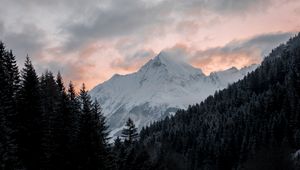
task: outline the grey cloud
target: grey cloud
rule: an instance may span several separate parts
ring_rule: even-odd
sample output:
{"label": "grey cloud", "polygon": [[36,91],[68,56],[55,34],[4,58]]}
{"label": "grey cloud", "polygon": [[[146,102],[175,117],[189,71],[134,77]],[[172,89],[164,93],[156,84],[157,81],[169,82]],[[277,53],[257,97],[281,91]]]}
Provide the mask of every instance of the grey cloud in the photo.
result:
{"label": "grey cloud", "polygon": [[127,57],[127,60],[134,60],[142,58],[147,58],[152,57],[155,53],[151,50],[141,50],[137,51],[134,55],[130,56]]}
{"label": "grey cloud", "polygon": [[121,59],[116,59],[109,65],[113,68],[119,68],[123,69],[128,70],[132,69],[132,67],[136,69],[136,67],[140,67],[140,65],[154,56],[156,54],[151,50],[140,50],[131,55],[129,54],[123,57],[125,58]]}
{"label": "grey cloud", "polygon": [[[268,54],[271,50],[280,44],[285,42],[296,33],[282,33],[277,33],[264,34],[256,36],[255,36],[246,40],[235,40],[222,47],[209,48],[209,49],[201,51],[196,52],[196,54],[190,59],[195,60],[200,60],[204,58],[211,58],[211,59],[215,56],[236,56],[236,54],[247,54],[247,56],[252,57],[260,57],[262,58]],[[258,56],[257,56],[257,51],[259,56]]]}
{"label": "grey cloud", "polygon": [[[27,21],[31,18],[38,18],[39,13],[45,13],[42,17],[49,16],[49,18],[63,18],[62,21],[52,20],[48,24],[59,24],[59,36],[66,37],[63,47],[66,52],[76,49],[81,48],[83,44],[100,39],[110,38],[118,36],[126,36],[132,34],[137,34],[137,36],[147,36],[151,31],[152,26],[159,27],[160,30],[167,29],[178,19],[173,16],[179,16],[185,19],[185,15],[191,11],[196,11],[209,10],[218,13],[230,13],[245,12],[249,9],[264,8],[271,0],[255,0],[251,1],[247,0],[201,0],[181,1],[165,0],[157,2],[125,0],[112,0],[114,1],[104,0],[99,1],[97,0],[72,0],[71,4],[69,0],[12,0],[3,0],[3,6],[0,6],[0,18],[8,20],[18,19]],[[13,25],[23,27],[24,23],[18,22]],[[38,27],[39,22],[33,23]],[[196,15],[201,15],[201,13],[197,13]]]}
{"label": "grey cloud", "polygon": [[3,37],[4,31],[4,25],[2,21],[0,19],[0,37]]}
{"label": "grey cloud", "polygon": [[78,8],[81,7],[81,9],[87,6],[91,6],[89,7],[95,6],[95,4],[99,1],[95,0],[72,0],[72,2],[71,4],[69,0],[2,0],[3,6],[4,11],[6,7],[14,7],[18,8],[21,7],[29,13],[35,11],[30,11],[33,9],[41,8],[44,10],[57,10],[61,7],[65,9],[75,8],[78,7]]}
{"label": "grey cloud", "polygon": [[109,38],[117,36],[127,35],[139,31],[143,28],[148,27],[154,24],[165,24],[168,13],[164,16],[160,14],[167,13],[169,7],[163,8],[159,5],[148,7],[146,3],[142,3],[142,1],[120,0],[112,1],[108,8],[101,8],[97,9],[91,17],[87,19],[90,22],[83,21],[85,22],[74,23],[68,24],[63,27],[64,31],[69,34],[70,38],[67,43],[66,49],[72,49],[77,48],[84,42],[93,40],[97,38]]}
{"label": "grey cloud", "polygon": [[[146,30],[153,25],[158,26],[162,29],[169,26],[175,22],[174,16],[180,16],[184,18],[184,15],[190,14],[190,11],[196,11],[209,10],[221,14],[229,14],[246,13],[249,11],[264,9],[271,5],[271,0],[210,0],[211,1],[203,0],[181,1],[164,0],[157,3],[151,4],[149,2],[125,0],[116,0],[112,1],[100,1],[108,3],[107,8],[101,8],[95,7],[92,15],[83,17],[86,19],[79,21],[73,18],[75,17],[69,19],[69,21],[75,21],[68,24],[61,25],[63,32],[67,34],[69,38],[66,43],[65,47],[66,51],[78,48],[84,43],[98,39],[112,38],[118,36],[129,35],[133,33],[137,34],[138,33]],[[149,34],[149,32],[145,35]]]}
{"label": "grey cloud", "polygon": [[19,64],[23,65],[22,64],[27,54],[31,56],[31,57],[35,57],[35,56],[39,50],[40,52],[46,44],[45,39],[45,32],[44,32],[33,25],[30,24],[24,25],[20,32],[10,32],[10,31],[3,28],[1,32],[2,36],[1,35],[1,40],[5,43],[8,49],[12,49],[18,60]]}
{"label": "grey cloud", "polygon": [[226,45],[222,50],[225,51],[232,51],[249,50],[255,48],[260,50],[261,52],[261,56],[263,57],[269,53],[270,51],[281,43],[285,42],[296,33],[289,33],[291,32],[285,33],[278,32],[280,33],[274,33],[264,34],[252,37],[247,40],[237,41],[233,41]]}
{"label": "grey cloud", "polygon": [[206,5],[213,10],[217,11],[219,13],[227,13],[232,14],[241,13],[245,14],[248,12],[253,10],[258,11],[263,11],[267,9],[272,3],[272,1],[270,0],[215,0],[211,1],[206,1]]}

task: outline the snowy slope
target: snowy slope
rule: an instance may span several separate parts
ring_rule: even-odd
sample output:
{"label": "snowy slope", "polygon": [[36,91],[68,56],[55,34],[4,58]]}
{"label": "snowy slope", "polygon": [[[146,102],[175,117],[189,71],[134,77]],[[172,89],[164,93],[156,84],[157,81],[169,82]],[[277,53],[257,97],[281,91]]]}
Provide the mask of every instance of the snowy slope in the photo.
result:
{"label": "snowy slope", "polygon": [[125,122],[129,117],[133,119],[136,125],[140,128],[152,122],[160,119],[166,116],[174,114],[175,111],[180,108],[184,109],[190,104],[199,103],[217,90],[227,87],[228,84],[244,77],[249,72],[255,69],[258,66],[254,65],[240,70],[233,68],[220,72],[213,73],[208,76],[204,75],[200,69],[195,68],[181,60],[171,56],[167,52],[162,52],[153,59],[152,59],[147,63],[138,71],[134,73],[126,75],[119,75],[117,74],[107,81],[95,87],[89,92],[93,99],[97,99],[99,101],[108,120],[108,123],[112,131],[111,135],[118,135]]}
{"label": "snowy slope", "polygon": [[250,72],[256,69],[258,65],[254,64],[247,67],[245,67],[241,69],[240,70],[235,67],[233,67],[229,69],[223,71],[215,72],[212,73],[208,76],[213,80],[218,81],[219,85],[224,88],[225,87],[229,84],[234,82],[242,78],[248,74]]}

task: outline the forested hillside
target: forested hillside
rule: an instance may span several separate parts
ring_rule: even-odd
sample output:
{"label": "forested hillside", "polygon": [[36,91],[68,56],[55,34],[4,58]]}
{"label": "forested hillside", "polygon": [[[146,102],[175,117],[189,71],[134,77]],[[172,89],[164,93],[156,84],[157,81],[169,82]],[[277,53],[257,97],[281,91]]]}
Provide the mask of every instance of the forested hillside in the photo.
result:
{"label": "forested hillside", "polygon": [[243,169],[293,169],[294,163],[291,159],[291,154],[300,148],[300,34],[290,39],[285,45],[281,45],[275,49],[265,58],[260,67],[253,72],[249,74],[242,80],[229,86],[227,89],[217,92],[199,104],[191,106],[186,110],[178,111],[175,116],[153,124],[149,127],[145,128],[141,131],[139,145],[144,146],[149,154],[155,169]]}

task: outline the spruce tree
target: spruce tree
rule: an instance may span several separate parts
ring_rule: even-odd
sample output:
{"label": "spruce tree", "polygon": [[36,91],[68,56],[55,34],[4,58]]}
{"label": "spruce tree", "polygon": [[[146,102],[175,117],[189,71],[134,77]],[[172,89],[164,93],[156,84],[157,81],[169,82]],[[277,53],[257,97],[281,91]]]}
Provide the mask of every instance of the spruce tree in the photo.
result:
{"label": "spruce tree", "polygon": [[0,88],[0,131],[1,135],[0,140],[0,169],[14,169],[20,166],[19,159],[17,153],[16,132],[16,126],[15,128],[17,110],[16,107],[16,94],[19,87],[19,74],[14,55],[13,56],[12,51],[8,52],[5,48],[4,44],[0,41]]}
{"label": "spruce tree", "polygon": [[63,145],[64,127],[62,108],[61,92],[52,73],[47,70],[42,77],[40,83],[42,102],[42,122],[43,138],[42,142],[43,152],[43,163],[42,168],[48,169],[63,168],[65,163],[64,152],[65,149]]}
{"label": "spruce tree", "polygon": [[137,128],[136,128],[134,123],[132,119],[130,118],[129,117],[126,123],[124,128],[123,128],[121,137],[125,138],[124,139],[125,144],[129,144],[129,145],[134,143],[138,138],[138,135]]}
{"label": "spruce tree", "polygon": [[69,147],[71,150],[70,155],[71,153],[70,160],[72,163],[71,167],[72,166],[73,166],[77,168],[80,166],[81,160],[80,162],[81,157],[80,152],[79,134],[80,124],[79,126],[81,115],[81,104],[79,98],[79,97],[76,92],[74,86],[72,82],[70,82],[68,86],[67,93],[68,102],[67,106],[70,113],[70,123],[69,125],[71,126],[66,125],[66,131],[70,131],[68,139],[71,144],[70,143]]}
{"label": "spruce tree", "polygon": [[85,88],[84,83],[80,92],[80,97],[79,95],[81,106],[81,114],[79,124],[79,147],[78,145],[79,153],[79,158],[80,162],[79,168],[82,169],[108,169],[107,154],[107,135],[105,121],[101,115],[100,111],[101,111],[98,104],[93,104],[89,95]]}
{"label": "spruce tree", "polygon": [[67,108],[68,106],[67,110],[70,112],[70,128],[69,126],[71,133],[70,131],[70,136],[69,138],[71,143],[73,143],[73,144],[77,142],[79,129],[79,119],[81,110],[80,107],[80,103],[73,84],[74,83],[70,82],[69,85],[67,92],[67,101],[68,99]]}
{"label": "spruce tree", "polygon": [[17,141],[19,148],[19,152],[21,160],[26,168],[34,170],[40,168],[40,159],[42,154],[41,149],[41,145],[42,131],[41,122],[42,118],[40,89],[38,77],[32,64],[28,56],[26,57],[25,66],[21,73],[21,85],[20,90],[18,94],[18,109],[17,122],[18,128]]}
{"label": "spruce tree", "polygon": [[74,169],[76,165],[74,162],[75,162],[75,158],[76,150],[75,146],[77,131],[77,122],[78,110],[76,110],[74,105],[79,105],[76,107],[80,107],[78,102],[74,104],[75,97],[76,95],[73,86],[71,92],[73,96],[72,101],[69,97],[64,86],[63,79],[60,73],[58,73],[56,78],[56,82],[58,87],[59,94],[59,98],[58,100],[60,105],[61,119],[63,127],[61,130],[61,135],[59,143],[60,147],[60,153],[63,158],[63,162],[61,166],[61,168],[66,169]]}
{"label": "spruce tree", "polygon": [[95,124],[102,141],[103,146],[104,145],[107,145],[108,137],[109,133],[108,132],[108,126],[106,124],[106,120],[105,116],[104,116],[101,108],[100,105],[96,99],[92,105],[92,111],[94,118]]}

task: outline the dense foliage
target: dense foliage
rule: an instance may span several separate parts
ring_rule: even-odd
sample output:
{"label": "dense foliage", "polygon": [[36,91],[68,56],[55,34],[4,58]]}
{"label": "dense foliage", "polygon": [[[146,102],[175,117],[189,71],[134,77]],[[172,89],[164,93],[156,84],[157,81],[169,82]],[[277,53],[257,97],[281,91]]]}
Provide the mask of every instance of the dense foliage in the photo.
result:
{"label": "dense foliage", "polygon": [[123,170],[161,170],[236,169],[296,169],[300,162],[290,155],[300,148],[300,35],[290,39],[285,45],[281,45],[272,51],[257,70],[249,74],[243,79],[231,85],[226,89],[215,93],[199,104],[191,106],[186,110],[179,110],[175,116],[168,117],[147,127],[143,128],[139,136],[133,121],[129,118],[122,132],[121,137],[116,138],[113,144],[109,144],[108,131],[103,114],[97,101],[92,101],[84,85],[77,95],[71,82],[66,90],[60,73],[55,77],[48,70],[39,78],[28,56],[24,68],[19,73],[13,53],[5,49],[4,44],[0,43],[0,165],[0,169],[6,170],[15,169],[84,169],[95,170],[100,169]]}

